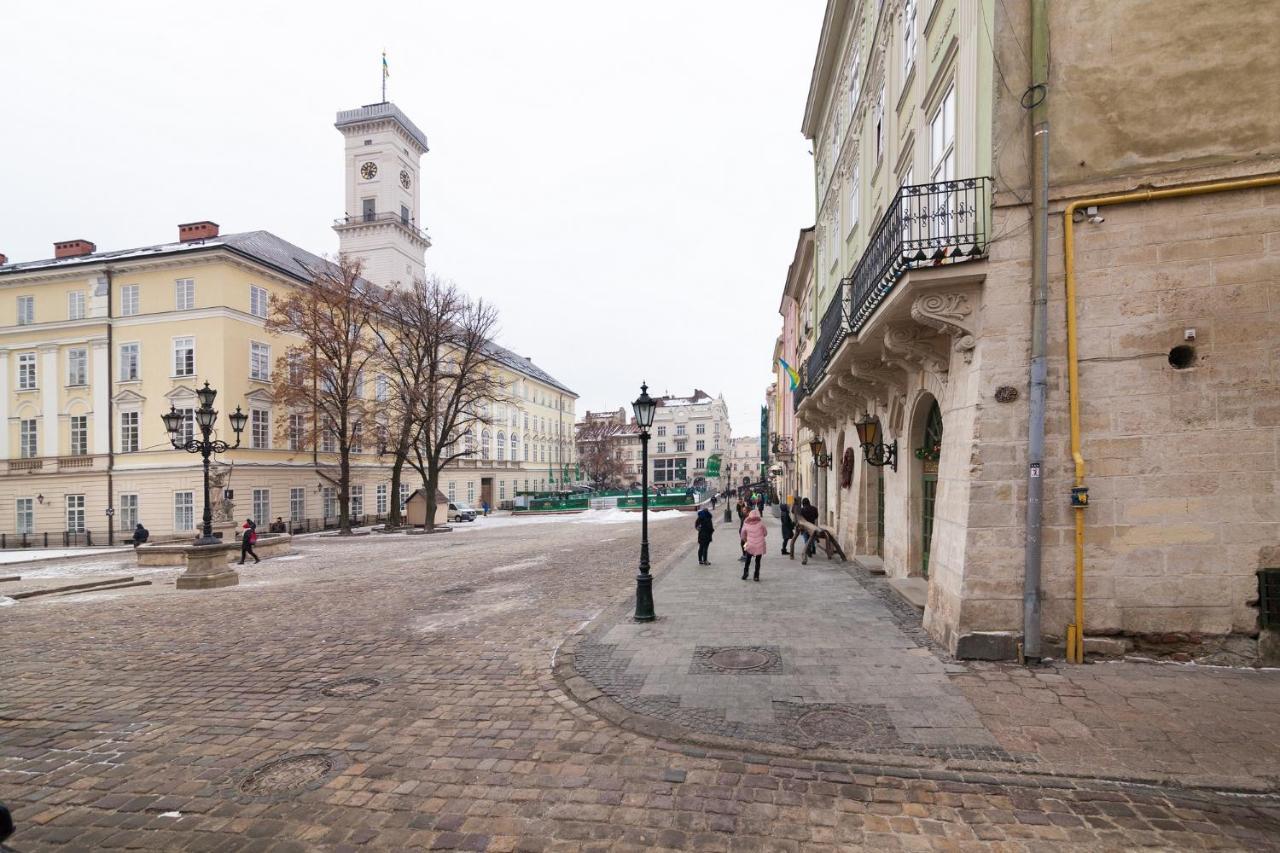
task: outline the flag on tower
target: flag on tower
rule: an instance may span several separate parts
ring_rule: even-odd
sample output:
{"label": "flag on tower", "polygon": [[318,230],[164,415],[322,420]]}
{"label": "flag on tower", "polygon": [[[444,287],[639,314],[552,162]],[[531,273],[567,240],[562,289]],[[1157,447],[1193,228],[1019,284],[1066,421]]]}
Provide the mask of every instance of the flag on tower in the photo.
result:
{"label": "flag on tower", "polygon": [[389,77],[389,70],[385,51],[383,51],[382,56],[382,63],[383,79]]}

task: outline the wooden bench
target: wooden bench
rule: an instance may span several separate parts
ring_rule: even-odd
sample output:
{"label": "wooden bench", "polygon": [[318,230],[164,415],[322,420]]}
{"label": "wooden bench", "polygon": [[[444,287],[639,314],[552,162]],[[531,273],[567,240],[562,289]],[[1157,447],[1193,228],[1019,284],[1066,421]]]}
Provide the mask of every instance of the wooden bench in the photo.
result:
{"label": "wooden bench", "polygon": [[[841,561],[845,562],[847,558],[840,546],[834,531],[798,518],[794,523],[794,531],[790,546],[790,556],[792,560],[798,543],[804,548],[802,533],[808,532],[815,546],[821,546],[825,552],[825,556],[830,560],[834,555],[838,555]],[[808,548],[802,556],[802,565],[807,564],[808,556]]]}

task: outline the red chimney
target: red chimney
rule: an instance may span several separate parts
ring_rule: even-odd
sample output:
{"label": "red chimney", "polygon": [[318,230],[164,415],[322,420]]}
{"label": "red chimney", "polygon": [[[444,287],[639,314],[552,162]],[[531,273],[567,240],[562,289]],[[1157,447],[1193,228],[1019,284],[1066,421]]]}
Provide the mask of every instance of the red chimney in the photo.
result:
{"label": "red chimney", "polygon": [[211,221],[199,221],[179,225],[179,241],[184,243],[219,237],[219,225]]}
{"label": "red chimney", "polygon": [[54,243],[55,257],[57,259],[87,255],[94,253],[96,250],[96,245],[90,241],[82,239],[74,239]]}

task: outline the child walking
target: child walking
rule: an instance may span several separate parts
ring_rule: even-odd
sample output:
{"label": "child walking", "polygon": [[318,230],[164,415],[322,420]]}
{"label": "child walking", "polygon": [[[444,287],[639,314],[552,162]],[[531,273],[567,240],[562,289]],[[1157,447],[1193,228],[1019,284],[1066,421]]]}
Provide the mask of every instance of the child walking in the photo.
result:
{"label": "child walking", "polygon": [[744,566],[742,580],[747,580],[752,556],[755,561],[754,581],[759,582],[760,578],[760,564],[765,551],[767,531],[758,510],[752,509],[747,516],[742,526],[740,535],[744,548]]}

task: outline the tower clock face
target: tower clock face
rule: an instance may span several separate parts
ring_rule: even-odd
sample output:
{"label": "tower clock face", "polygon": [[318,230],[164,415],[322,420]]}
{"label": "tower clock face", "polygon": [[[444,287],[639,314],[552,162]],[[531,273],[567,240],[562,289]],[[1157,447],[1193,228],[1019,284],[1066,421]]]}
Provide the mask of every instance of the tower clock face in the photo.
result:
{"label": "tower clock face", "polygon": [[409,189],[411,185],[411,179],[409,173],[405,170],[400,171],[400,181],[404,189]]}
{"label": "tower clock face", "polygon": [[378,170],[377,166],[374,162],[370,161],[363,164],[360,169],[360,173],[363,178],[367,180],[370,180],[376,177]]}

